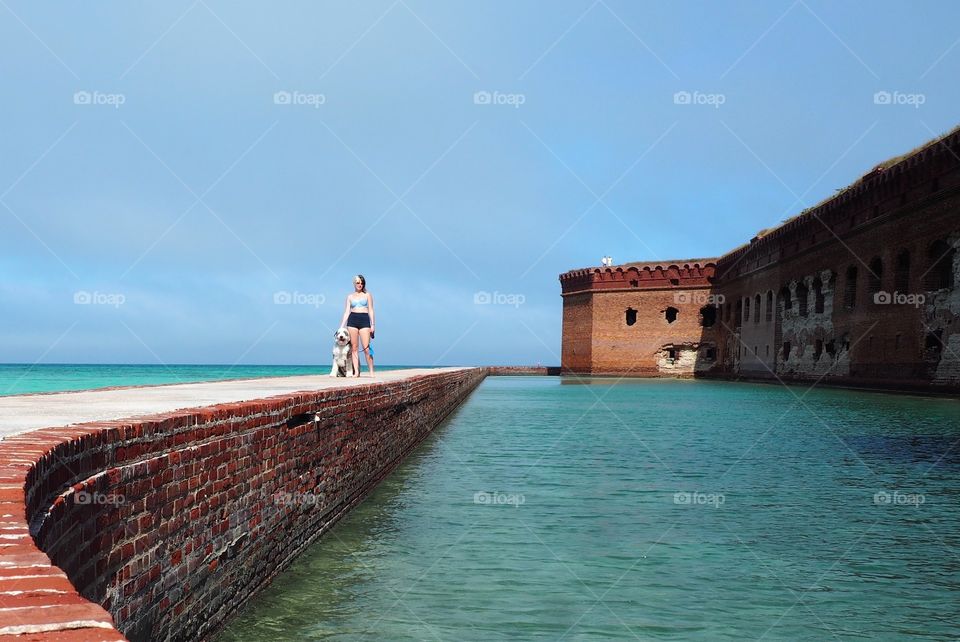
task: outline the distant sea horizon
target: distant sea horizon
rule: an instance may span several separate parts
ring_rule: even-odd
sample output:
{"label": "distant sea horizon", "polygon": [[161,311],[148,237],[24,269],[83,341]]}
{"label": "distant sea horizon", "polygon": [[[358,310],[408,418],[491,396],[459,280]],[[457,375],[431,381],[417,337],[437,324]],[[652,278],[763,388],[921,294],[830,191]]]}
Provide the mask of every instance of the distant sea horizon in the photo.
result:
{"label": "distant sea horizon", "polygon": [[[0,363],[0,396],[40,393],[61,392],[131,386],[142,386],[268,377],[329,374],[330,365],[250,364],[237,365],[219,364],[49,363],[38,364],[16,363]],[[423,365],[377,365],[374,372],[409,368],[440,367]],[[366,373],[366,366],[361,363],[361,373]]]}

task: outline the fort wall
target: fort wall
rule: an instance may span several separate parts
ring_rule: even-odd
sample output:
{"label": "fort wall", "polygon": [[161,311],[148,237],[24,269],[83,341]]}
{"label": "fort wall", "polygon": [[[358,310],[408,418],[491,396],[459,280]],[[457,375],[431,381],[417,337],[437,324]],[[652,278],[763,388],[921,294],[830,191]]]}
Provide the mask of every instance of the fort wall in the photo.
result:
{"label": "fort wall", "polygon": [[[719,258],[699,263],[706,282],[697,286],[674,278],[666,289],[645,287],[645,280],[616,275],[631,273],[632,265],[579,269],[560,275],[564,307],[562,371],[669,376],[740,377],[829,382],[890,388],[951,390],[960,388],[960,246],[960,132],[954,132],[895,162],[876,168],[834,197],[771,230],[762,231],[748,243]],[[665,291],[677,298],[683,293],[711,298],[719,306],[716,324],[664,323]],[[700,345],[695,358],[667,368],[657,357],[670,345]],[[584,345],[589,335],[592,351],[587,359],[567,359],[568,344]],[[625,322],[629,309],[637,309],[644,326],[636,328]],[[693,306],[679,307],[681,319],[697,318]],[[568,301],[578,300],[576,317],[567,314]],[[592,321],[589,334],[576,320],[587,317]],[[690,262],[667,264],[659,270],[681,267]]]}

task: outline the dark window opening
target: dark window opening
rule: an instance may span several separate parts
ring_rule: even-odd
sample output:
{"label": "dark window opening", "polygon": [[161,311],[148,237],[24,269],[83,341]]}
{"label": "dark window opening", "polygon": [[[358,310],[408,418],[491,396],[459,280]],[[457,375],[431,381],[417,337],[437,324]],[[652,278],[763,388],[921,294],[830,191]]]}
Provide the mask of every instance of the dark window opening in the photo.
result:
{"label": "dark window opening", "polygon": [[814,304],[814,309],[815,313],[824,313],[825,298],[823,292],[823,287],[821,281],[818,276],[813,282]]}
{"label": "dark window opening", "polygon": [[902,250],[897,256],[895,260],[895,291],[903,293],[907,293],[910,288],[909,284],[910,256],[908,250]]}
{"label": "dark window opening", "polygon": [[880,291],[882,287],[883,263],[879,257],[874,257],[869,264],[868,283],[868,293],[872,294]]}
{"label": "dark window opening", "polygon": [[760,319],[761,307],[761,298],[759,294],[755,295],[754,319],[754,323],[759,323]]}
{"label": "dark window opening", "polygon": [[629,327],[635,324],[637,320],[637,311],[631,308],[626,309],[626,323]]}
{"label": "dark window opening", "polygon": [[847,309],[854,309],[856,305],[857,295],[857,287],[858,271],[856,266],[849,266],[846,273],[844,296],[844,304]]}
{"label": "dark window opening", "polygon": [[935,330],[937,331],[927,333],[925,339],[925,350],[932,351],[939,353],[941,352],[943,346],[942,341],[942,329]]}
{"label": "dark window opening", "polygon": [[744,321],[749,321],[750,315],[750,298],[748,297],[744,299],[744,309],[743,307],[744,312],[743,317]]}
{"label": "dark window opening", "polygon": [[741,324],[743,307],[742,300],[738,299],[736,304],[735,313],[734,323],[735,327],[739,328]]}
{"label": "dark window opening", "polygon": [[679,279],[673,278],[670,280],[671,285],[677,286],[680,284]]}
{"label": "dark window opening", "polygon": [[671,361],[676,361],[678,352],[677,348],[671,347],[672,348],[668,348],[667,353],[668,359]]}
{"label": "dark window opening", "polygon": [[755,356],[758,355],[758,346],[754,346],[754,354]]}
{"label": "dark window opening", "polygon": [[952,288],[954,284],[953,268],[955,249],[942,240],[938,240],[931,245],[928,254],[930,268],[927,274],[927,290],[936,290],[944,288]]}
{"label": "dark window opening", "polygon": [[797,286],[796,293],[798,304],[798,312],[801,317],[805,317],[808,316],[808,287],[802,282]]}
{"label": "dark window opening", "polygon": [[826,352],[833,358],[836,354],[836,347],[835,340],[832,340],[826,343],[825,348]]}
{"label": "dark window opening", "polygon": [[784,342],[782,350],[783,352],[783,358],[786,362],[789,358],[791,350],[791,342]]}
{"label": "dark window opening", "polygon": [[895,350],[899,350],[901,342],[901,333],[900,335],[899,333],[895,335],[894,346]]}
{"label": "dark window opening", "polygon": [[780,297],[784,304],[784,310],[791,310],[792,306],[791,292],[788,286],[784,286],[781,290]]}
{"label": "dark window opening", "polygon": [[679,313],[679,310],[673,307],[668,307],[665,311],[665,318],[668,323],[672,323],[676,321]]}
{"label": "dark window opening", "polygon": [[714,348],[707,348],[705,351],[705,358],[708,360],[715,360],[716,358],[716,349]]}
{"label": "dark window opening", "polygon": [[774,296],[772,291],[768,291],[766,297],[765,320],[766,322],[770,322],[773,316],[774,300]]}
{"label": "dark window opening", "polygon": [[638,287],[639,283],[638,280],[631,280],[629,284],[633,287]]}
{"label": "dark window opening", "polygon": [[815,341],[814,354],[814,361],[818,360],[822,354],[823,350],[823,342],[820,338]]}
{"label": "dark window opening", "polygon": [[716,322],[717,316],[717,310],[715,306],[711,305],[708,305],[700,309],[701,323],[702,327],[708,328],[713,326]]}
{"label": "dark window opening", "polygon": [[770,346],[771,345],[767,344],[765,350],[765,354],[768,358],[769,357],[770,351]]}

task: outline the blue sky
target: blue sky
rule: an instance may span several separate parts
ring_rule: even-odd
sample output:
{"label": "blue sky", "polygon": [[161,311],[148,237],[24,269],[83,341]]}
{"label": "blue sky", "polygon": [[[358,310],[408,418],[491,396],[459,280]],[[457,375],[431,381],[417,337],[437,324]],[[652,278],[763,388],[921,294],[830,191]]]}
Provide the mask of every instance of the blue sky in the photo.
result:
{"label": "blue sky", "polygon": [[180,1],[144,5],[115,1],[50,4],[0,1],[2,152],[0,156],[0,361],[114,363],[325,363],[353,273],[364,273],[378,304],[377,356],[382,364],[559,363],[562,305],[557,274],[612,256],[616,262],[719,255],[851,182],[880,160],[911,148],[959,123],[960,5],[951,1],[886,2],[756,1],[647,2],[619,0],[542,2],[381,0],[360,3]]}

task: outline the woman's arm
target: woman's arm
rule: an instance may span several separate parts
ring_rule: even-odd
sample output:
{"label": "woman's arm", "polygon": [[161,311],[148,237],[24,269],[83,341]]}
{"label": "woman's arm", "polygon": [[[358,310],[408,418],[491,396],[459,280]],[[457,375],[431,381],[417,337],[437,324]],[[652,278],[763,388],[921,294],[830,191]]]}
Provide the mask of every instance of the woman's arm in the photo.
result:
{"label": "woman's arm", "polygon": [[371,327],[371,334],[373,334],[375,330],[374,300],[372,294],[368,293],[369,315]]}
{"label": "woman's arm", "polygon": [[340,328],[345,327],[346,322],[349,315],[349,294],[346,298],[344,311],[340,325],[338,327]]}

